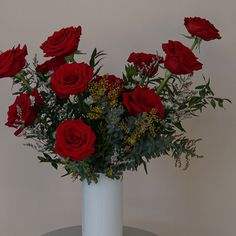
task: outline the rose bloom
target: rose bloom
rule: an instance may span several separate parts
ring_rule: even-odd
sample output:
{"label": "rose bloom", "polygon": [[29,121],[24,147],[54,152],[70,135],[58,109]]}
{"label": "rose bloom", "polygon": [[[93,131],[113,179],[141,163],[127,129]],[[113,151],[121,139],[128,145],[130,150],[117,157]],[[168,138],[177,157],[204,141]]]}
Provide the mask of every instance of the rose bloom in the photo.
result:
{"label": "rose bloom", "polygon": [[163,58],[155,54],[140,53],[136,53],[134,52],[132,53],[131,53],[127,61],[130,63],[133,63],[136,68],[138,72],[141,76],[150,77],[151,77],[155,76],[158,71],[159,65],[161,63],[163,63]]}
{"label": "rose bloom", "polygon": [[184,22],[184,24],[188,31],[191,35],[199,37],[204,40],[207,41],[208,41],[216,39],[221,39],[221,37],[219,33],[219,30],[215,28],[216,27],[207,20],[199,17],[185,17]]}
{"label": "rose bloom", "polygon": [[55,57],[62,56],[67,56],[73,53],[77,50],[81,34],[81,27],[79,26],[77,27],[72,27],[64,28],[58,31],[53,33],[53,35],[49,36],[47,39],[40,47],[43,51],[44,52],[46,57],[51,56]]}
{"label": "rose bloom", "polygon": [[66,63],[66,61],[64,57],[57,57],[53,58],[41,64],[36,67],[36,71],[41,73],[44,74],[49,73],[47,72],[53,71],[62,65]]}
{"label": "rose bloom", "polygon": [[106,75],[100,76],[96,76],[96,78],[91,82],[94,83],[99,83],[101,81],[105,80],[106,83],[107,81],[107,86],[106,90],[107,88],[106,94],[110,92],[112,90],[116,88],[120,90],[118,91],[122,91],[123,90],[124,82],[123,80],[119,78],[114,75],[110,74],[112,75],[107,74]]}
{"label": "rose bloom", "polygon": [[69,158],[73,160],[81,160],[81,159],[90,157],[95,151],[94,144],[96,140],[96,138],[95,134],[91,128],[91,127],[86,124],[81,120],[65,120],[57,127],[56,132],[56,137],[55,152],[61,156],[62,157]]}
{"label": "rose bloom", "polygon": [[51,78],[51,87],[56,93],[60,98],[66,98],[70,95],[75,95],[83,92],[87,89],[89,81],[93,78],[93,68],[88,65],[84,63],[79,63],[73,62],[75,63],[65,64],[61,66],[57,69],[55,71]]}
{"label": "rose bloom", "polygon": [[10,106],[9,105],[8,115],[8,119],[5,125],[12,127],[17,128],[15,135],[17,135],[21,133],[24,128],[29,126],[33,124],[37,116],[38,110],[38,106],[43,104],[43,101],[38,92],[36,88],[33,91],[26,94],[24,93],[20,93],[16,98],[15,102]]}
{"label": "rose bloom", "polygon": [[152,90],[146,87],[142,88],[138,85],[137,85],[134,91],[124,93],[123,96],[123,103],[131,115],[136,116],[141,113],[144,112],[150,112],[152,111],[156,113],[159,119],[162,119],[164,116],[164,108],[160,97]]}
{"label": "rose bloom", "polygon": [[12,77],[14,76],[23,69],[26,63],[25,56],[26,58],[27,52],[27,48],[25,44],[21,50],[20,46],[19,44],[17,48],[14,47],[10,50],[8,50],[0,54],[0,78],[8,77]]}
{"label": "rose bloom", "polygon": [[165,68],[167,69],[174,74],[180,75],[181,74],[189,74],[201,69],[203,64],[196,60],[198,59],[189,48],[185,46],[181,43],[177,41],[173,41],[169,40],[167,44],[162,44],[163,49],[166,54],[166,56],[164,64]]}

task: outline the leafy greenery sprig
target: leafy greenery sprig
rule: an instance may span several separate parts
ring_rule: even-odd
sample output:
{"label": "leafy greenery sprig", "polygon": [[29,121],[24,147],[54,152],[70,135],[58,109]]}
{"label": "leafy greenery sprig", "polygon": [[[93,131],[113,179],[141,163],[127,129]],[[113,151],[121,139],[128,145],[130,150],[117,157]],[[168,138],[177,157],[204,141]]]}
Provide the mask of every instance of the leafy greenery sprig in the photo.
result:
{"label": "leafy greenery sprig", "polygon": [[[35,149],[42,154],[37,157],[41,163],[50,163],[55,170],[61,165],[65,170],[64,176],[70,175],[74,179],[86,180],[90,183],[98,181],[99,174],[102,173],[111,178],[116,179],[122,178],[123,172],[127,170],[136,171],[141,164],[147,173],[147,166],[151,159],[169,155],[174,159],[176,167],[187,169],[192,158],[201,158],[196,149],[196,145],[201,139],[192,139],[187,137],[183,123],[185,119],[197,116],[208,106],[223,108],[226,102],[231,102],[226,98],[220,98],[215,95],[211,87],[210,80],[203,76],[200,84],[194,86],[193,73],[175,74],[166,68],[158,54],[146,54],[147,64],[143,63],[136,66],[134,62],[127,64],[122,75],[122,87],[118,84],[110,84],[107,79],[109,75],[99,76],[102,68],[102,61],[106,55],[105,51],[100,51],[95,48],[92,52],[88,64],[93,73],[93,78],[89,82],[88,87],[85,91],[62,98],[52,90],[50,78],[55,71],[51,69],[46,74],[37,70],[38,62],[36,55],[33,61],[33,68],[28,64],[18,73],[13,78],[13,85],[19,89],[13,95],[28,94],[36,87],[44,103],[37,108],[37,117],[33,124],[25,127],[21,134],[27,140],[33,140],[35,143],[26,143],[26,145]],[[73,121],[79,119],[91,127],[96,136],[96,141],[94,145],[95,151],[92,155],[76,161],[68,156],[61,157],[55,152],[56,134],[58,126],[68,119]],[[147,89],[155,98],[159,97],[164,109],[164,117],[157,115],[157,110],[142,111],[137,114],[132,114],[124,103],[124,93],[133,93],[137,87],[141,89]],[[75,63],[82,58],[83,54],[79,49],[62,58],[65,64]],[[186,37],[194,42],[188,51],[200,50],[202,37],[191,35]],[[163,77],[158,68],[163,69]],[[71,30],[80,31],[79,27]],[[150,69],[152,73],[144,73],[146,72]],[[142,100],[136,95],[136,100]]]}

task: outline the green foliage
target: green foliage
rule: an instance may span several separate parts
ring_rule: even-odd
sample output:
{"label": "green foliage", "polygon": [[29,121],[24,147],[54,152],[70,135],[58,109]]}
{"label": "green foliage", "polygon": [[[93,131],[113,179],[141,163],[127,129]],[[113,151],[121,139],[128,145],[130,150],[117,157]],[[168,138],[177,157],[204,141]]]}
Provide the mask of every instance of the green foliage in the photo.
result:
{"label": "green foliage", "polygon": [[[97,49],[95,48],[92,53],[91,58],[89,62],[89,64],[91,67],[95,67],[99,65],[99,63],[103,60],[105,55],[107,54],[103,52],[105,51],[97,51]],[[102,67],[102,65],[100,66],[95,70],[94,75],[95,77],[98,74]]]}
{"label": "green foliage", "polygon": [[[114,179],[122,178],[123,172],[127,170],[134,171],[138,170],[139,166],[143,166],[144,170],[148,173],[147,166],[151,159],[166,156],[174,158],[176,167],[187,169],[192,158],[202,158],[196,151],[196,144],[201,139],[191,139],[187,137],[183,122],[185,119],[197,116],[208,106],[217,107],[224,107],[226,102],[230,102],[229,99],[216,97],[208,80],[203,75],[203,83],[193,87],[193,75],[187,75],[183,76],[175,75],[166,70],[164,78],[160,76],[149,78],[142,76],[133,64],[126,65],[123,75],[124,87],[117,95],[107,91],[101,86],[102,96],[95,100],[92,93],[101,91],[91,91],[89,85],[87,90],[81,94],[72,95],[68,98],[59,98],[51,88],[50,79],[52,72],[45,74],[38,73],[27,64],[23,71],[13,77],[13,84],[21,88],[12,94],[17,95],[22,92],[29,92],[36,86],[44,102],[43,106],[37,107],[38,116],[34,124],[24,129],[24,139],[33,139],[36,144],[27,143],[26,145],[38,150],[42,155],[38,156],[39,161],[43,163],[50,163],[55,170],[60,166],[64,167],[66,172],[63,176],[70,175],[74,179],[87,180],[88,183],[97,182],[101,172]],[[59,124],[65,120],[73,120],[81,119],[90,126],[96,135],[95,152],[91,157],[76,161],[66,157],[62,158],[55,153],[56,131]],[[165,116],[162,120],[148,112],[143,112],[136,116],[131,116],[123,103],[123,93],[132,91],[138,85],[158,91],[164,107]],[[94,68],[94,79],[102,68],[101,62],[105,55],[104,51],[99,51],[95,48],[92,53],[88,64]],[[67,62],[75,61],[74,56],[83,54],[80,50],[65,58]],[[201,39],[187,36],[195,40],[192,49],[200,48]],[[88,116],[96,109],[100,112],[97,116]],[[37,58],[35,57],[33,65],[37,66]],[[165,69],[161,64],[160,68]]]}
{"label": "green foliage", "polygon": [[61,164],[61,160],[57,158],[56,159],[52,158],[49,154],[45,153],[43,153],[43,156],[38,156],[38,158],[40,161],[41,162],[46,162],[51,163],[52,167],[55,167],[53,168],[57,169],[59,164]]}

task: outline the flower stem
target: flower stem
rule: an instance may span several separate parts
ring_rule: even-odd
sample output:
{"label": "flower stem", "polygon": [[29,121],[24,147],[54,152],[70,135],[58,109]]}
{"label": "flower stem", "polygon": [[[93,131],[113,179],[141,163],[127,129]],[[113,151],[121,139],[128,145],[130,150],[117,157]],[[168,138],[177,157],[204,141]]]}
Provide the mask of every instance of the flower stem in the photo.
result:
{"label": "flower stem", "polygon": [[201,40],[201,38],[197,37],[195,37],[195,39],[191,48],[192,52],[196,47],[196,46],[200,44]]}
{"label": "flower stem", "polygon": [[172,73],[170,71],[166,70],[164,79],[161,83],[159,87],[157,88],[156,93],[159,95],[169,80],[172,75]]}

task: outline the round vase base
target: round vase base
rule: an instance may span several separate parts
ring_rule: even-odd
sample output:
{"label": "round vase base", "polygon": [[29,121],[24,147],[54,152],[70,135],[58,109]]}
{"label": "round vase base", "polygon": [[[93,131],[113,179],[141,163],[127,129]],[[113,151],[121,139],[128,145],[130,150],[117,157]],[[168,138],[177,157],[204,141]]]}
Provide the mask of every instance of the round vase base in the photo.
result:
{"label": "round vase base", "polygon": [[[42,236],[82,236],[82,227],[80,226],[74,226],[72,227],[64,228],[57,230],[41,235]],[[158,236],[158,235],[139,229],[131,227],[125,226],[124,225],[123,236]]]}

